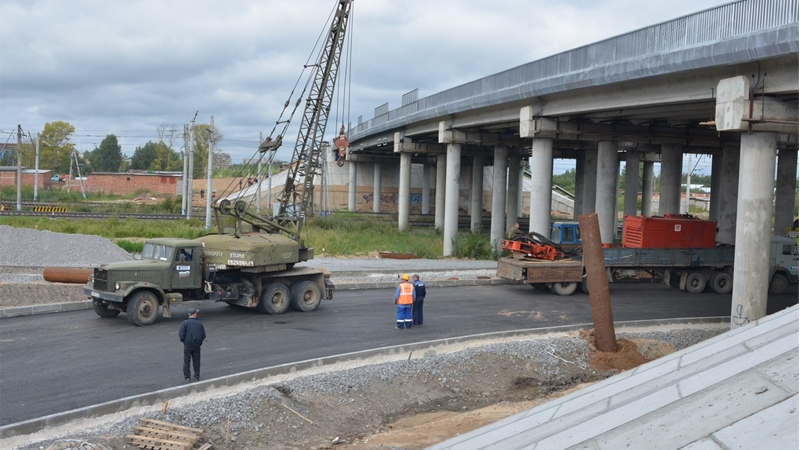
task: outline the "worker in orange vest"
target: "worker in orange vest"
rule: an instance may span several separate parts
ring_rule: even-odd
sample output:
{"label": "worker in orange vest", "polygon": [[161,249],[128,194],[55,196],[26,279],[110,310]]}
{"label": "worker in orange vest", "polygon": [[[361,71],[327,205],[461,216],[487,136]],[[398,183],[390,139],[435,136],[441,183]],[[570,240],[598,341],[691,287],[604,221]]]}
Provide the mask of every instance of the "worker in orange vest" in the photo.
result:
{"label": "worker in orange vest", "polygon": [[394,302],[397,306],[397,328],[401,329],[405,328],[410,329],[412,326],[412,308],[416,295],[414,285],[409,282],[409,274],[402,274],[402,280],[396,290]]}

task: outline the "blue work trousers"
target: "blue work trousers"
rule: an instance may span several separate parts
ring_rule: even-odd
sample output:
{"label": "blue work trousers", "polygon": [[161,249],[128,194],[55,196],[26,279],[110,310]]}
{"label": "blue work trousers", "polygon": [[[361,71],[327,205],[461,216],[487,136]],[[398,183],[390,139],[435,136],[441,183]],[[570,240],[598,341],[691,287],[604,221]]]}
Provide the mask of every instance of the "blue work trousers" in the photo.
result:
{"label": "blue work trousers", "polygon": [[410,329],[412,326],[412,304],[397,304],[397,326],[399,329],[408,328]]}

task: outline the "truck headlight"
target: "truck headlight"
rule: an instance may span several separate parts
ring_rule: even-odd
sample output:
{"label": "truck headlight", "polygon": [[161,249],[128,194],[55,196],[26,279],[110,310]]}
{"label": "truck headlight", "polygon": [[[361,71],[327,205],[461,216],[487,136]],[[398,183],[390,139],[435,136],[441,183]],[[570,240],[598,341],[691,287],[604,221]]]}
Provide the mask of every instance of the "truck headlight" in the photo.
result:
{"label": "truck headlight", "polygon": [[121,287],[119,283],[116,283],[115,286],[115,290],[120,290],[120,286]]}

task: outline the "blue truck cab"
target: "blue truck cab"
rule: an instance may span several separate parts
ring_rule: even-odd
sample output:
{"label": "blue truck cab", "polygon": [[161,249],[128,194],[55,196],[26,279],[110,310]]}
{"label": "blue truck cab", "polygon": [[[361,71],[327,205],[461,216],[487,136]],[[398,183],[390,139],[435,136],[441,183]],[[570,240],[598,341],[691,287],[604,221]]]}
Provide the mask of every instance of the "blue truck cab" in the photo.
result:
{"label": "blue truck cab", "polygon": [[555,243],[563,245],[563,244],[580,245],[581,243],[579,224],[576,222],[553,222],[551,229],[551,233],[550,240]]}

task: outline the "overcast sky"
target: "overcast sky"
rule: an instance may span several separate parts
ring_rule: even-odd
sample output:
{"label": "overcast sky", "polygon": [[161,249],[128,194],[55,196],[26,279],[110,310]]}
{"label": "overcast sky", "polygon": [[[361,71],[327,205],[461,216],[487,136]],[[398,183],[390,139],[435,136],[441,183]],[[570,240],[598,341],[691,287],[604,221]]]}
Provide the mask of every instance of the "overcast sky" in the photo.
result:
{"label": "overcast sky", "polygon": [[[0,139],[15,142],[17,123],[27,132],[39,132],[47,122],[66,121],[77,128],[73,139],[79,151],[93,150],[107,134],[116,134],[126,156],[149,140],[157,141],[156,129],[163,124],[173,125],[179,135],[197,111],[197,123],[208,123],[211,115],[223,139],[219,147],[238,163],[254,154],[260,132],[269,135],[337,0],[201,0],[185,1],[127,0],[0,0]],[[584,45],[725,3],[721,0],[608,0],[604,1],[502,0],[355,0],[350,23],[352,38],[350,113],[332,111],[325,138],[332,139],[343,121],[356,123],[358,117],[373,118],[374,108],[388,101],[391,110],[400,106],[402,95],[418,87],[421,98],[488,75]],[[292,144],[285,144],[277,158],[287,160],[291,157]],[[287,141],[295,141],[296,127],[287,132]],[[176,149],[184,144],[179,138]]]}

